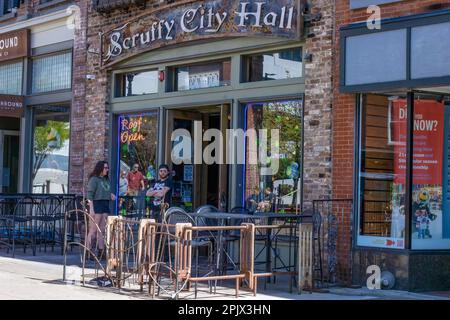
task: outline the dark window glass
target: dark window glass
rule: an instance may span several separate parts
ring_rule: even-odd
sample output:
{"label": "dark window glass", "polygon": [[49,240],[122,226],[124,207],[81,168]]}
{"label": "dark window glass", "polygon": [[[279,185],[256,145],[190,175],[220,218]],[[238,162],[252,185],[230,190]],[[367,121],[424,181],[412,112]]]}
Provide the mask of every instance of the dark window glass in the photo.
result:
{"label": "dark window glass", "polygon": [[243,78],[243,82],[249,82],[284,79],[294,78],[298,78],[302,77],[302,48],[297,48],[295,49],[291,49],[275,52],[258,54],[246,56],[243,57],[243,65],[244,69]]}
{"label": "dark window glass", "polygon": [[122,74],[118,75],[116,79],[117,85],[116,97],[121,97],[150,94],[158,92],[158,73],[157,69],[152,71],[137,72]]}
{"label": "dark window glass", "polygon": [[182,91],[223,86],[229,86],[231,77],[231,60],[226,60],[226,61],[192,65],[172,68],[171,72],[174,76],[174,82],[173,91]]}
{"label": "dark window glass", "polygon": [[361,112],[361,140],[359,171],[359,226],[358,245],[365,246],[395,248],[404,248],[405,216],[406,145],[406,99],[397,96],[393,97],[378,95],[366,95],[364,99]]}
{"label": "dark window glass", "polygon": [[19,8],[20,6],[20,0],[0,0],[0,15],[7,14],[12,12],[13,8]]}
{"label": "dark window glass", "polygon": [[33,193],[68,193],[68,187],[69,157],[70,133],[70,117],[69,108],[65,106],[39,106],[33,108],[33,133],[34,137],[33,148],[33,166],[32,171]]}

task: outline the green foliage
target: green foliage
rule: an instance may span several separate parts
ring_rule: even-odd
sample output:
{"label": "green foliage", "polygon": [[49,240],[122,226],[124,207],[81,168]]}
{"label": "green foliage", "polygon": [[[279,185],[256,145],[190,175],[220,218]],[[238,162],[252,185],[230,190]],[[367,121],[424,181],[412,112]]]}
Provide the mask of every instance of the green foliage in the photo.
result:
{"label": "green foliage", "polygon": [[38,171],[42,165],[48,155],[53,151],[59,150],[63,147],[65,142],[70,138],[70,128],[69,123],[65,122],[58,121],[48,120],[45,126],[36,126],[34,130],[34,150],[35,160],[33,164],[33,172],[32,174],[34,179]]}

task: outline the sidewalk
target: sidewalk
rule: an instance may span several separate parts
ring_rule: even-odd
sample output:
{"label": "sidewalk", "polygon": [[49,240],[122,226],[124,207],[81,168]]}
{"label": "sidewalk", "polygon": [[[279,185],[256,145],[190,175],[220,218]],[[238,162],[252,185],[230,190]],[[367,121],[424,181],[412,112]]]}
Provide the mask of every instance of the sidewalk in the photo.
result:
{"label": "sidewalk", "polygon": [[[135,291],[125,290],[120,291],[114,288],[99,288],[83,287],[79,283],[74,285],[62,282],[63,268],[63,256],[56,254],[47,254],[34,257],[26,255],[20,255],[14,259],[0,252],[0,300],[11,299],[54,300],[144,300],[151,299],[144,290],[143,293]],[[374,291],[366,289],[358,289],[338,288],[330,289],[330,293],[313,293],[305,292],[300,295],[296,293],[289,293],[286,286],[280,289],[271,287],[266,290],[260,289],[256,298],[249,292],[242,290],[238,299],[234,298],[234,289],[224,288],[218,288],[216,295],[209,295],[204,291],[199,293],[199,299],[212,300],[274,300],[349,300],[394,299],[440,300],[450,300],[443,292],[439,295],[419,294],[400,291]],[[76,267],[78,256],[72,255],[69,260],[72,265],[67,271],[68,279],[79,279],[80,268]],[[187,299],[194,299],[191,294]]]}

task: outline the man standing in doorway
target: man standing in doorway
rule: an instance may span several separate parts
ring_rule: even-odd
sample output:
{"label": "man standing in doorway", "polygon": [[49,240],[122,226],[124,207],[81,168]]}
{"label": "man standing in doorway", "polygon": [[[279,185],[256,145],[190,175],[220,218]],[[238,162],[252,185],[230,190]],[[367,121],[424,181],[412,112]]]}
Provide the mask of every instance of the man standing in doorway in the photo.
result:
{"label": "man standing in doorway", "polygon": [[165,164],[159,165],[159,173],[158,171],[159,178],[154,184],[152,188],[147,191],[147,196],[154,198],[152,202],[152,210],[155,218],[158,222],[162,222],[161,211],[161,204],[163,203],[169,206],[171,205],[172,195],[172,188],[173,190],[172,180],[170,176],[170,172],[169,167]]}
{"label": "man standing in doorway", "polygon": [[139,171],[139,166],[138,164],[134,164],[132,170],[129,172],[127,177],[128,181],[128,190],[129,188],[128,195],[131,196],[138,196],[140,190],[144,190],[145,188],[144,178],[143,174]]}

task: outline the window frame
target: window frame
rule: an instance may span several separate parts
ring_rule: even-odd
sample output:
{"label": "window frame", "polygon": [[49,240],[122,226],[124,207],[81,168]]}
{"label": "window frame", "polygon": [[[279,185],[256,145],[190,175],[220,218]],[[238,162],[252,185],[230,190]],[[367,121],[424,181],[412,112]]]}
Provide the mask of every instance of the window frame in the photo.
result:
{"label": "window frame", "polygon": [[406,92],[401,92],[406,95],[407,105],[407,126],[406,133],[407,137],[406,142],[407,153],[406,158],[405,207],[405,222],[404,249],[358,245],[359,232],[361,217],[361,197],[360,184],[361,178],[360,173],[361,165],[362,129],[362,111],[364,100],[364,93],[357,94],[355,99],[356,109],[354,121],[355,135],[354,142],[356,146],[354,156],[355,165],[354,168],[353,187],[354,199],[356,199],[353,212],[353,248],[358,249],[372,250],[390,252],[412,252],[416,253],[421,252],[427,253],[434,252],[442,252],[449,253],[450,249],[412,249],[412,217],[413,195],[413,159],[414,155],[413,151],[414,135],[414,105],[416,94],[424,94],[436,95],[436,92],[427,92],[419,90],[414,90]]}
{"label": "window frame", "polygon": [[[29,62],[29,75],[28,90],[27,94],[35,96],[38,95],[43,95],[61,92],[65,92],[72,91],[73,87],[73,76],[74,70],[73,68],[74,64],[73,49],[64,50],[55,52],[47,53],[30,57]],[[67,54],[71,52],[71,58],[70,69],[71,73],[70,78],[70,86],[67,88],[60,89],[49,91],[33,92],[33,80],[34,82],[33,72],[36,60],[42,58],[61,55]]]}
{"label": "window frame", "polygon": [[[0,0],[0,18],[9,14],[13,17],[15,13],[13,10],[15,8],[20,8],[20,4],[21,4],[19,0]],[[9,8],[9,13],[8,11]]]}
{"label": "window frame", "polygon": [[36,110],[42,107],[49,106],[49,107],[56,106],[63,107],[67,109],[69,128],[69,137],[68,170],[68,174],[67,187],[66,194],[70,194],[70,177],[71,169],[72,149],[70,145],[72,143],[71,139],[72,125],[72,106],[70,102],[66,102],[58,104],[53,103],[45,104],[40,104],[29,106],[27,108],[30,115],[29,119],[30,123],[29,132],[28,134],[31,139],[29,147],[25,147],[28,149],[25,154],[27,154],[29,166],[29,175],[27,178],[28,182],[29,190],[32,195],[34,187],[34,180],[32,174],[35,158],[34,160],[35,155],[34,150],[35,136]]}
{"label": "window frame", "polygon": [[[240,118],[242,119],[241,125],[244,131],[248,130],[247,123],[247,106],[250,104],[261,104],[274,102],[293,101],[298,101],[301,105],[301,134],[300,132],[301,140],[301,160],[299,172],[300,186],[300,203],[298,204],[301,212],[303,210],[304,200],[303,193],[304,195],[304,161],[305,139],[304,135],[305,131],[305,94],[302,94],[298,96],[286,97],[277,97],[261,99],[262,100],[257,99],[241,100],[239,104],[241,112]],[[244,147],[244,159],[245,161],[243,165],[237,165],[242,168],[242,179],[241,177],[242,185],[242,207],[246,208],[247,164],[247,147],[245,142]]]}
{"label": "window frame", "polygon": [[[232,57],[226,57],[226,58],[210,60],[205,60],[192,63],[180,64],[167,66],[166,70],[167,74],[166,93],[176,93],[191,92],[201,90],[209,90],[219,88],[226,88],[232,86],[232,77],[233,79],[232,70]],[[223,63],[228,61],[230,65],[229,84],[227,85],[223,85],[193,89],[181,90],[178,89],[178,81],[177,70],[184,67],[207,66],[207,65],[222,64],[222,77],[224,73],[223,70]]]}
{"label": "window frame", "polygon": [[[155,152],[156,165],[159,165],[160,158],[160,141],[162,141],[160,137],[160,132],[163,125],[163,120],[161,116],[160,109],[154,107],[139,111],[124,112],[114,113],[111,119],[110,128],[113,133],[111,136],[112,138],[110,146],[111,152],[110,172],[114,172],[114,175],[110,174],[110,179],[116,193],[118,195],[119,193],[120,165],[120,158],[121,154],[120,145],[121,147],[120,134],[121,130],[120,125],[120,118],[126,116],[132,117],[143,116],[148,116],[153,115],[156,117],[157,129],[157,141]],[[114,209],[118,214],[118,204],[119,196],[114,202]]]}
{"label": "window frame", "polygon": [[371,5],[379,5],[395,3],[398,2],[403,1],[405,0],[351,0],[349,1],[350,9],[353,10],[367,8]]}
{"label": "window frame", "polygon": [[[245,54],[241,55],[240,80],[240,84],[265,83],[270,82],[289,81],[293,81],[305,78],[304,69],[305,65],[303,55],[304,51],[304,46],[295,46],[297,47],[292,47],[276,49],[267,51],[263,51]],[[276,79],[271,79],[254,81],[250,81],[249,68],[249,57],[261,55],[271,54],[284,52],[292,50],[300,50],[301,64],[301,76],[299,77],[288,78]]]}
{"label": "window frame", "polygon": [[156,95],[161,92],[159,92],[159,80],[156,83],[157,91],[149,93],[142,94],[138,94],[126,95],[126,81],[125,77],[129,74],[134,73],[140,74],[138,73],[154,72],[153,71],[157,73],[157,79],[159,79],[159,71],[161,71],[156,68],[152,68],[148,69],[143,69],[132,71],[128,71],[114,74],[114,89],[113,98],[127,98],[134,97],[149,96]]}
{"label": "window frame", "polygon": [[[365,22],[357,23],[342,27],[340,30],[340,52],[339,91],[342,93],[353,93],[357,94],[363,92],[376,92],[392,90],[403,90],[406,88],[414,88],[427,87],[446,84],[450,83],[450,75],[439,77],[435,77],[416,79],[412,79],[411,75],[412,65],[412,55],[411,48],[412,44],[411,33],[414,28],[442,23],[446,23],[450,22],[450,10],[446,10],[428,13],[385,19],[381,21],[383,26],[381,30],[369,30]],[[346,46],[347,38],[356,36],[373,34],[396,30],[405,29],[407,33],[406,42],[406,72],[407,70],[406,80],[393,81],[389,82],[369,83],[350,85],[346,85]]]}
{"label": "window frame", "polygon": [[4,93],[0,93],[0,94],[9,95],[17,95],[22,96],[24,91],[24,78],[26,70],[26,64],[25,64],[23,59],[14,59],[16,60],[12,60],[3,62],[0,63],[0,66],[11,64],[21,63],[22,73],[21,71],[20,88],[20,93],[18,94]]}

